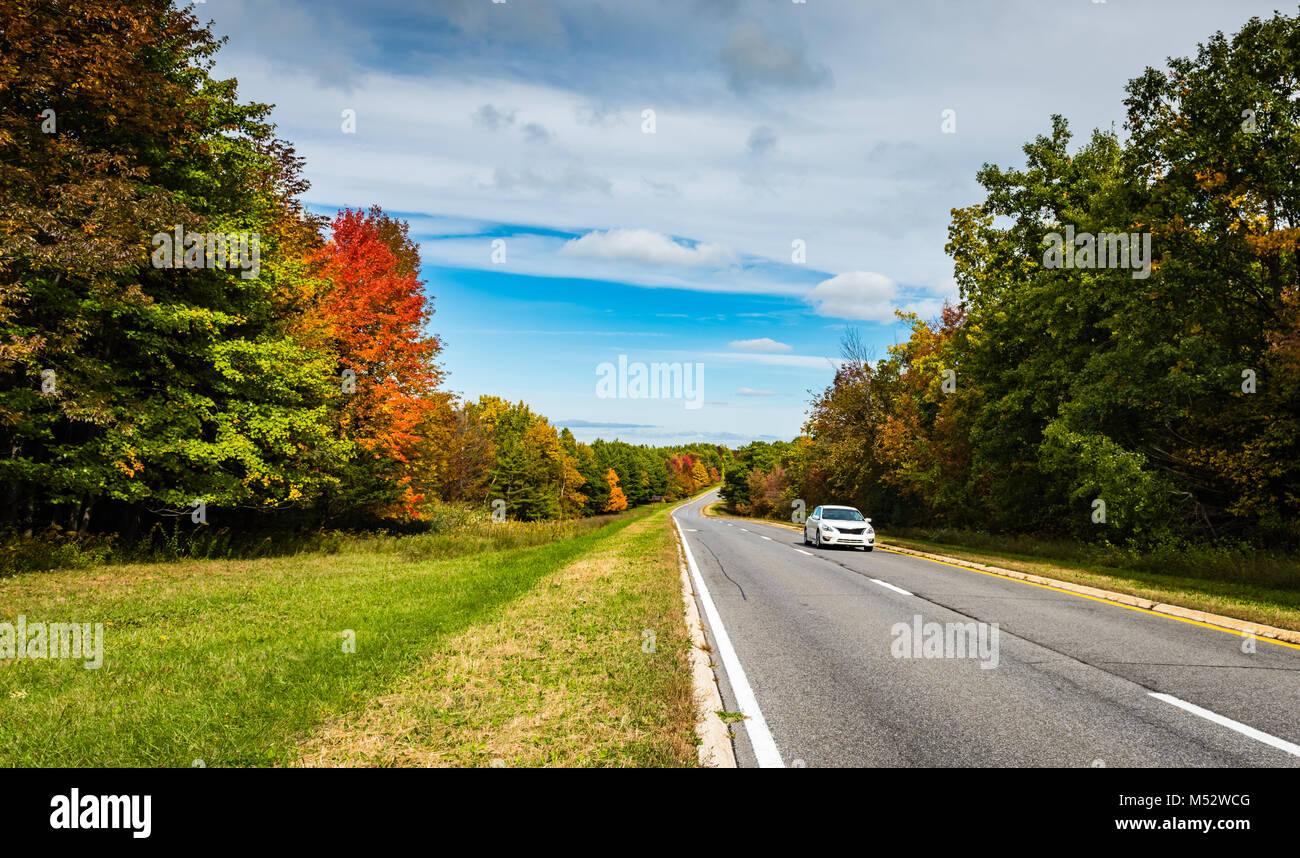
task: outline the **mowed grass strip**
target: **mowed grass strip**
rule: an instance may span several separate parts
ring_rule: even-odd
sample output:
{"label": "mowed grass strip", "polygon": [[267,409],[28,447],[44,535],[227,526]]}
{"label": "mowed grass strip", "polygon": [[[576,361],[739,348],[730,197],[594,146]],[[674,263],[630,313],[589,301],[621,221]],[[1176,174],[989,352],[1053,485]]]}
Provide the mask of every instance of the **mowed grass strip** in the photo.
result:
{"label": "mowed grass strip", "polygon": [[[86,670],[81,659],[0,660],[0,766],[190,766],[198,759],[208,766],[280,765],[297,759],[296,745],[324,722],[364,707],[428,658],[442,639],[489,620],[503,606],[601,545],[619,539],[621,530],[652,511],[645,508],[608,522],[580,522],[555,534],[580,534],[539,546],[485,552],[478,541],[471,556],[425,559],[405,551],[353,552],[242,561],[194,561],[35,573],[0,579],[0,620],[7,621],[104,623],[104,665],[96,670]],[[503,542],[518,541],[510,523],[496,526]],[[355,633],[355,653],[344,652],[344,632]]]}
{"label": "mowed grass strip", "polygon": [[441,641],[435,654],[393,692],[357,715],[346,715],[329,724],[302,747],[301,766],[697,766],[694,708],[676,548],[666,510],[660,510],[596,545],[487,622],[477,623]]}

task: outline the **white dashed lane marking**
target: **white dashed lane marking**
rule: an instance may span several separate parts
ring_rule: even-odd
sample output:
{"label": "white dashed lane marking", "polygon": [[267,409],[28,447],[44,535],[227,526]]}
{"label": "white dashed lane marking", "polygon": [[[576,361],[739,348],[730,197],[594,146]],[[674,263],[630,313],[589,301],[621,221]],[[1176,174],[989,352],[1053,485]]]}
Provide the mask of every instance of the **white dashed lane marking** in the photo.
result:
{"label": "white dashed lane marking", "polygon": [[914,594],[887,582],[872,578],[871,580],[881,586],[898,593],[909,596],[913,596]]}
{"label": "white dashed lane marking", "polygon": [[1164,693],[1148,692],[1150,696],[1229,729],[1295,756],[1300,756],[1300,746],[1208,710]]}

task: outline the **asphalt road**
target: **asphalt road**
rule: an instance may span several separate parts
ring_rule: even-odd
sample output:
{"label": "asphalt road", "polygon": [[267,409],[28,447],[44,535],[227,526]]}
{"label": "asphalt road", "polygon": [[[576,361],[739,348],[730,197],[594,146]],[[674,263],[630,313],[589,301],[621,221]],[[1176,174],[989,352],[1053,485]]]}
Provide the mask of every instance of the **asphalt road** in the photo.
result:
{"label": "asphalt road", "polygon": [[[718,498],[712,494],[675,511],[703,587],[695,584],[727,710],[748,716],[734,725],[736,756],[741,766],[1103,766],[1300,767],[1300,650],[1260,639],[1249,645],[1240,633],[1208,628],[1018,581],[888,552],[803,546],[798,530],[701,516],[701,506]],[[979,628],[983,624],[985,650],[964,655],[954,646]],[[950,646],[935,633],[954,623]],[[904,656],[920,622],[921,642]]]}

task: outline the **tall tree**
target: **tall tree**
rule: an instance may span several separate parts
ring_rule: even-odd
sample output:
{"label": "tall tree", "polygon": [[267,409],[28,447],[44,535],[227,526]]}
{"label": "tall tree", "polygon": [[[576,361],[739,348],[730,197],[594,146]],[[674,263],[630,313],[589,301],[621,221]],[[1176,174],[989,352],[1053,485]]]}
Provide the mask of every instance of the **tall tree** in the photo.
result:
{"label": "tall tree", "polygon": [[[347,208],[333,221],[331,241],[320,252],[320,275],[332,285],[320,308],[336,339],[345,401],[342,423],[346,435],[365,451],[364,463],[351,472],[343,496],[346,502],[374,508],[375,512],[415,515],[421,497],[412,484],[421,428],[438,406],[434,398],[440,375],[435,361],[442,345],[424,330],[434,311],[412,267],[418,268],[418,258],[402,260],[392,251],[392,223]],[[381,232],[381,224],[391,232],[387,242]]]}
{"label": "tall tree", "polygon": [[[298,324],[297,308],[312,285],[294,254],[312,243],[311,226],[297,219],[294,198],[305,187],[293,149],[274,138],[264,105],[239,102],[234,80],[218,81],[208,74],[217,42],[190,12],[159,0],[93,0],[74,4],[37,0],[0,4],[0,131],[0,273],[0,474],[8,495],[0,515],[27,526],[45,519],[84,531],[94,522],[131,531],[141,515],[187,513],[193,501],[259,510],[308,500],[332,480],[349,453],[329,431],[329,359]],[[174,261],[192,267],[160,266],[152,252],[178,229],[185,236],[238,233],[250,237],[242,263],[177,246]]]}

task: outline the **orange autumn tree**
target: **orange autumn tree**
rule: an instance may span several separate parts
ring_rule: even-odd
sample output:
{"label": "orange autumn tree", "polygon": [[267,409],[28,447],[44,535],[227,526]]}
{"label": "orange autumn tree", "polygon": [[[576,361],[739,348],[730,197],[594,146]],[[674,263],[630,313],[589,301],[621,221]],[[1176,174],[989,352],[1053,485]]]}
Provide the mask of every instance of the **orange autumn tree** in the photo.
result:
{"label": "orange autumn tree", "polygon": [[340,365],[340,388],[343,395],[341,430],[360,448],[361,456],[341,488],[341,505],[385,517],[418,517],[416,506],[423,498],[411,482],[420,471],[418,450],[443,395],[436,390],[442,375],[434,360],[442,348],[438,339],[423,332],[433,312],[431,296],[424,295],[418,275],[418,252],[404,231],[390,228],[394,221],[375,208],[369,214],[345,208],[333,221],[330,240],[320,255],[320,272],[332,286],[320,305],[322,316],[332,330]]}
{"label": "orange autumn tree", "polygon": [[605,477],[607,483],[609,487],[609,498],[604,507],[605,512],[618,512],[628,509],[628,503],[625,494],[618,484],[620,480],[613,468],[609,468]]}

